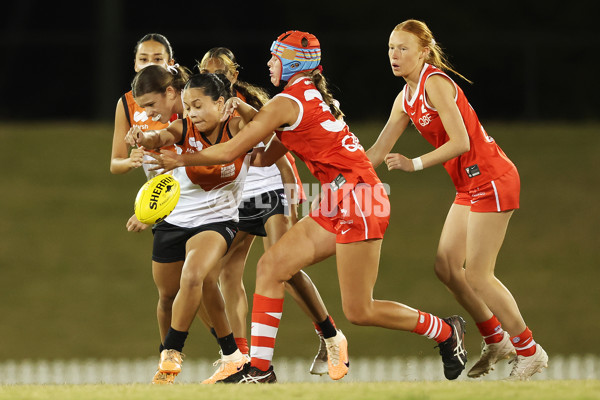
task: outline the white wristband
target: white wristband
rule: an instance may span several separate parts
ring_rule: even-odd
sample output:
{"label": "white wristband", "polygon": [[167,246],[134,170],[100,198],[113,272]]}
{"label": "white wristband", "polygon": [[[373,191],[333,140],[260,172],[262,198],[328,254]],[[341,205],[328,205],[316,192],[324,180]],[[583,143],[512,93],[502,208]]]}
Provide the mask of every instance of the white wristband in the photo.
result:
{"label": "white wristband", "polygon": [[418,158],[413,158],[412,161],[414,169],[414,171],[419,171],[423,169],[423,165],[422,161],[420,157],[416,157]]}

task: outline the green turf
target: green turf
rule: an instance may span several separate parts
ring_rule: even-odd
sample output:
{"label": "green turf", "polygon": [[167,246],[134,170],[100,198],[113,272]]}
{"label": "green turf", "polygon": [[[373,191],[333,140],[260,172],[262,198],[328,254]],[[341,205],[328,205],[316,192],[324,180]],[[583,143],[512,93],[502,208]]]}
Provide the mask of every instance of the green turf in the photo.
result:
{"label": "green turf", "polygon": [[[145,180],[141,171],[115,177],[109,173],[112,126],[55,122],[51,123],[0,124],[0,138],[5,142],[2,205],[3,217],[0,226],[0,329],[1,335],[0,360],[31,358],[130,358],[154,356],[157,352],[158,338],[155,316],[156,293],[150,271],[151,233],[126,233],[125,222],[132,213],[134,196]],[[600,150],[599,124],[529,124],[487,123],[488,133],[493,136],[518,166],[522,181],[521,209],[513,217],[497,266],[497,275],[510,288],[536,338],[550,354],[600,354],[596,344],[600,324],[598,320],[600,257],[598,157]],[[413,174],[386,171],[383,167],[378,168],[381,178],[391,186],[392,220],[384,241],[375,297],[399,301],[442,316],[464,312],[433,275],[432,264],[444,217],[453,197],[453,187],[444,170],[439,166]],[[432,342],[412,334],[349,325],[342,313],[333,259],[306,270],[319,288],[329,310],[350,341],[350,353],[356,356],[415,356],[436,354]],[[310,358],[318,346],[312,325],[288,297],[286,303],[275,356]],[[211,358],[217,354],[217,345],[198,322],[194,324],[185,351],[195,358]],[[427,143],[412,130],[402,137],[395,149],[413,157],[430,150]],[[366,148],[374,142],[383,123],[349,123]],[[479,338],[472,320],[468,317],[467,349],[473,354],[479,352]],[[246,278],[248,292],[252,294],[255,264],[260,252],[255,245],[251,255]]]}
{"label": "green turf", "polygon": [[178,385],[171,387],[153,387],[149,385],[81,385],[77,386],[61,385],[0,386],[0,399],[13,400],[80,400],[111,400],[115,399],[140,400],[174,400],[200,398],[215,400],[230,400],[235,399],[254,400],[277,399],[312,399],[377,400],[399,399],[414,400],[420,399],[469,400],[521,399],[534,400],[600,399],[600,383],[596,381],[540,381],[536,382],[443,382],[373,383],[281,384],[265,386],[229,385],[202,386],[198,385]]}

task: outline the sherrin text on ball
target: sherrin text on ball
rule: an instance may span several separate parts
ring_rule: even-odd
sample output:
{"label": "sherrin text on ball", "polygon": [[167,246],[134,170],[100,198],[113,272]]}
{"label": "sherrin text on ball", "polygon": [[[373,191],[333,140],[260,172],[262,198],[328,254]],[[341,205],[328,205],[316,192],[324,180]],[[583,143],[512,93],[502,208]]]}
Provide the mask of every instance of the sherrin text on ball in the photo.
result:
{"label": "sherrin text on ball", "polygon": [[155,224],[165,219],[173,210],[177,204],[180,194],[180,186],[178,181],[170,174],[161,174],[147,181],[140,189],[135,200],[135,214],[139,221],[146,224]]}

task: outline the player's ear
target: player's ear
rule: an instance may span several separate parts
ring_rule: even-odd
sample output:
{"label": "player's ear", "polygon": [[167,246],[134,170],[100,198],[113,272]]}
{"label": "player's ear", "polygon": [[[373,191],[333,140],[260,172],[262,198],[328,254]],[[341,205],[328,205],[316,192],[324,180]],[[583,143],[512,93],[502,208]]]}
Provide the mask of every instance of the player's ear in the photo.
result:
{"label": "player's ear", "polygon": [[173,100],[180,96],[179,95],[175,89],[172,86],[168,86],[166,89],[166,93],[167,99],[172,100]]}

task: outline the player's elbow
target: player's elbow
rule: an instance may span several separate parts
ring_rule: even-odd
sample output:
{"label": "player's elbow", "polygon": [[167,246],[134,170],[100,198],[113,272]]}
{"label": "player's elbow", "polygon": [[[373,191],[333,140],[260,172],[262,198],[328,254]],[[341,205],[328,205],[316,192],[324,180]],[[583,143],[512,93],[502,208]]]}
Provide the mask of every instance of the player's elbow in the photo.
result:
{"label": "player's elbow", "polygon": [[468,138],[459,141],[455,143],[455,148],[456,156],[458,156],[466,153],[470,151],[470,142]]}
{"label": "player's elbow", "polygon": [[122,168],[121,168],[112,161],[111,160],[110,166],[110,170],[111,174],[121,174],[123,173]]}

